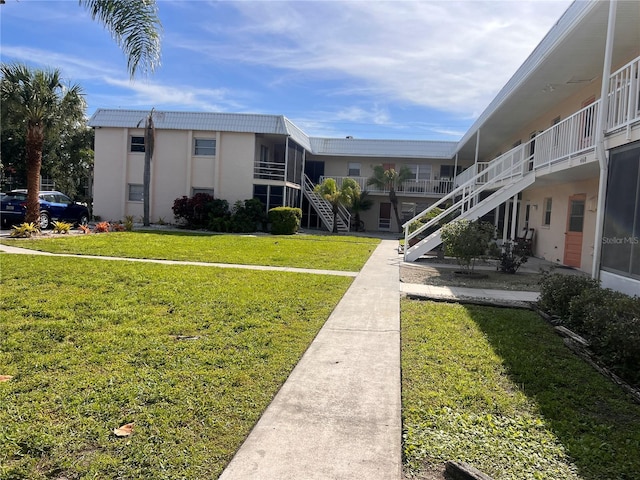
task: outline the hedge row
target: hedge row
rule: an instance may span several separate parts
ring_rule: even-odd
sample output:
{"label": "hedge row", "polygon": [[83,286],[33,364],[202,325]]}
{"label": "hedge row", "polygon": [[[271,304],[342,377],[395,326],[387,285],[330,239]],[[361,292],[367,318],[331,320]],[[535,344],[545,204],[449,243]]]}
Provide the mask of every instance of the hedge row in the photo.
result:
{"label": "hedge row", "polygon": [[543,311],[559,317],[562,324],[589,340],[592,350],[608,368],[632,384],[640,385],[640,296],[633,297],[608,289],[602,289],[597,281],[583,276],[545,273],[540,283],[541,289],[539,306]]}
{"label": "hedge row", "polygon": [[250,199],[242,201],[237,201],[231,210],[227,201],[222,199],[216,199],[207,193],[199,193],[191,197],[184,196],[175,200],[172,208],[177,221],[187,228],[206,229],[217,232],[238,233],[248,233],[267,230],[267,219],[271,226],[271,232],[275,234],[293,234],[297,232],[301,218],[301,212],[300,208],[279,207],[271,209],[267,217],[264,206],[259,199]]}

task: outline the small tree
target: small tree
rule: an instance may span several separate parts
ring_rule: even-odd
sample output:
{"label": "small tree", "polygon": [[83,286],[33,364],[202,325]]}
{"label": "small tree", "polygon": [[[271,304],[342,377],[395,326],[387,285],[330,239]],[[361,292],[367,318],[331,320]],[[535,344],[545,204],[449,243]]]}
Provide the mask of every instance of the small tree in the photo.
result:
{"label": "small tree", "polygon": [[349,208],[351,212],[354,216],[354,221],[357,231],[365,230],[364,228],[360,218],[360,213],[369,210],[373,205],[373,200],[369,196],[367,191],[361,191],[359,186],[356,182],[357,189],[353,191],[351,202]]}
{"label": "small tree", "polygon": [[441,228],[441,235],[445,248],[445,254],[456,257],[463,271],[468,274],[473,273],[476,259],[485,255],[489,247],[489,244],[494,234],[494,226],[488,222],[472,221],[465,219],[450,222]]}
{"label": "small tree", "polygon": [[331,178],[326,178],[323,183],[315,187],[315,191],[321,195],[332,206],[333,220],[333,228],[332,233],[337,233],[337,217],[340,205],[346,206],[350,206],[355,192],[359,187],[357,183],[352,179],[345,179],[340,189],[338,189],[335,179]]}
{"label": "small tree", "polygon": [[399,171],[392,169],[385,170],[383,165],[376,165],[373,170],[373,174],[367,181],[367,185],[372,185],[382,190],[387,189],[389,190],[389,200],[392,205],[399,232],[402,232],[402,225],[400,219],[398,208],[398,199],[395,191],[401,186],[403,182],[413,177],[413,174],[407,166],[403,165]]}

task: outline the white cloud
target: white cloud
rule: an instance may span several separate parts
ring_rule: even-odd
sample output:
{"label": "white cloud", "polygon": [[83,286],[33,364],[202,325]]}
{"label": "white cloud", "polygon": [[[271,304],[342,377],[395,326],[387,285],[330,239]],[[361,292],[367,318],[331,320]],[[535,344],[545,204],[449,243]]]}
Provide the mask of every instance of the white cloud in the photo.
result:
{"label": "white cloud", "polygon": [[211,43],[195,45],[185,41],[184,47],[196,49],[217,59],[273,67],[325,79],[349,77],[344,92],[378,95],[390,101],[421,105],[442,110],[477,115],[488,103],[535,47],[569,4],[569,0],[531,2],[501,1],[458,1],[294,2],[278,3],[275,9],[273,2],[237,2],[233,4],[243,15],[242,24],[228,24],[226,31],[219,25],[214,26]]}

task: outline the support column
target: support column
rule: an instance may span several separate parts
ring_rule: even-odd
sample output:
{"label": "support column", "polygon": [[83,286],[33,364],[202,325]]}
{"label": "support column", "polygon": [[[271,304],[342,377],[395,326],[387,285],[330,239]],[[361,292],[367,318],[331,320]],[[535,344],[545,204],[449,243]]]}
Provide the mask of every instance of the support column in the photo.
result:
{"label": "support column", "polygon": [[610,78],[612,54],[614,39],[616,18],[617,0],[611,0],[609,6],[609,13],[606,42],[602,76],[601,98],[597,121],[596,138],[596,154],[599,162],[600,170],[596,217],[596,221],[594,239],[594,251],[592,269],[592,278],[596,279],[600,279],[600,266],[602,251],[602,238],[604,227],[604,211],[606,192],[606,185],[608,174],[608,160],[605,149],[604,140],[609,100],[608,95]]}
{"label": "support column", "polygon": [[513,198],[513,208],[512,212],[511,229],[511,240],[515,240],[516,236],[517,228],[516,221],[517,223],[518,209],[518,194],[516,194]]}

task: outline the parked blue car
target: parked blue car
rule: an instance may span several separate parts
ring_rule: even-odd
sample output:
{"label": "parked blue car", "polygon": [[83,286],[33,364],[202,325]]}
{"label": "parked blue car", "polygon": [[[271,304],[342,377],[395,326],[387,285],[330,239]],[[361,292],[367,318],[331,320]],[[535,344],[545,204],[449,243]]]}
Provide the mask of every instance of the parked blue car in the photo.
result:
{"label": "parked blue car", "polygon": [[[43,230],[49,228],[53,221],[64,221],[76,224],[86,225],[89,220],[89,212],[87,206],[80,203],[74,202],[68,197],[60,192],[56,191],[39,191],[40,215],[40,228]],[[14,190],[3,196],[0,202],[0,217],[3,227],[19,224],[24,222],[26,214],[27,190]]]}

